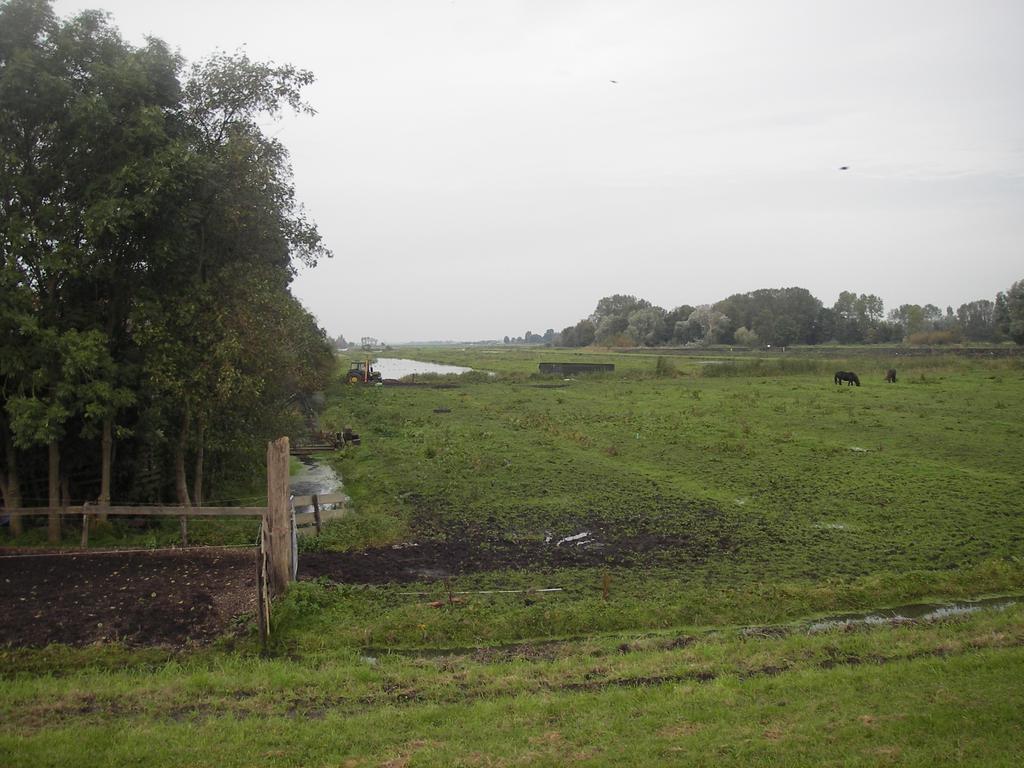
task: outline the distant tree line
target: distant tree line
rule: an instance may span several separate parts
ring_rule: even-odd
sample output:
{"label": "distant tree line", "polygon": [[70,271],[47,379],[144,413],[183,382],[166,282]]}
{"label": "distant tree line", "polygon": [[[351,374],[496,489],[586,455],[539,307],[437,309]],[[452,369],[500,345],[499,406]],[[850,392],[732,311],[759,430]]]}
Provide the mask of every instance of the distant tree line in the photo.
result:
{"label": "distant tree line", "polygon": [[880,297],[844,291],[830,308],[802,287],[763,289],[732,295],[713,304],[697,306],[684,305],[668,310],[631,295],[618,294],[600,299],[593,313],[548,339],[531,333],[519,339],[504,338],[506,343],[550,343],[555,346],[580,347],[596,344],[601,346],[734,345],[749,347],[808,345],[827,343],[858,344],[905,342],[915,344],[1013,341],[1024,345],[1024,281],[1019,281],[990,300],[981,299],[943,310],[937,306],[905,304],[886,313]]}
{"label": "distant tree line", "polygon": [[513,337],[505,336],[503,340],[503,344],[550,344],[556,339],[556,334],[553,328],[549,328],[542,334],[537,334],[531,331],[527,331],[522,337]]}
{"label": "distant tree line", "polygon": [[286,110],[311,112],[299,93],[313,76],[295,68],[251,61],[243,54],[218,54],[189,68],[162,42],[151,38],[139,48],[125,43],[103,13],[89,12],[59,20],[46,0],[10,0],[0,3],[0,487],[6,506],[61,505],[85,500],[200,503],[239,478],[259,473],[265,442],[293,424],[300,404],[321,387],[334,366],[330,341],[289,290],[297,262],[312,264],[330,254],[296,202],[286,150],[259,125]]}

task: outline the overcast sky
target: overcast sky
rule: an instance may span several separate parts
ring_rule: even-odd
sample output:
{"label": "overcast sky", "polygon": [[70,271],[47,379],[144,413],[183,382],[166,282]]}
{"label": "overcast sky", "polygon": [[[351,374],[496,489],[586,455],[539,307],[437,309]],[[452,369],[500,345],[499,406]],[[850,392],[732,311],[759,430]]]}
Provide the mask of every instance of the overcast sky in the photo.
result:
{"label": "overcast sky", "polygon": [[602,295],[631,292],[669,309],[763,287],[804,286],[830,306],[842,289],[878,294],[889,309],[902,303],[958,304],[992,296],[1024,276],[1024,4],[1021,0],[749,1],[487,2],[480,0],[238,1],[58,0],[54,6],[62,17],[93,6],[107,9],[130,42],[155,34],[192,61],[220,49],[312,69],[318,81],[306,94],[320,114],[267,125],[291,150],[297,191],[336,258],[298,277],[294,290],[331,334],[371,335],[387,341],[496,338],[569,325],[589,313]]}

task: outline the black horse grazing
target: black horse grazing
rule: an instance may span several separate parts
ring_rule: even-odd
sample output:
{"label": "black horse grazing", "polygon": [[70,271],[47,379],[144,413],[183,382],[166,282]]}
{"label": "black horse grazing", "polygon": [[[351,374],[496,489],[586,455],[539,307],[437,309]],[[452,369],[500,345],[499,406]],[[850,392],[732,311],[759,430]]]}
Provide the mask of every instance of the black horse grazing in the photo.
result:
{"label": "black horse grazing", "polygon": [[835,373],[834,381],[838,386],[844,382],[848,382],[849,387],[855,385],[859,387],[860,385],[859,377],[853,372],[839,371]]}
{"label": "black horse grazing", "polygon": [[885,381],[889,383],[896,383],[897,378],[896,377],[896,370],[891,368],[886,371]]}

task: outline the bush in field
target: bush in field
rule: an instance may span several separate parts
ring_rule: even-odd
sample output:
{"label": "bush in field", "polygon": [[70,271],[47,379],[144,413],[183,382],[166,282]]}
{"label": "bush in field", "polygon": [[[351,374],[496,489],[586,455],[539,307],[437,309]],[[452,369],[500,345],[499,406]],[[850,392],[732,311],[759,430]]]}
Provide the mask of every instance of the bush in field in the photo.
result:
{"label": "bush in field", "polygon": [[760,340],[757,333],[745,327],[741,327],[735,331],[735,342],[739,345],[757,349],[760,345]]}
{"label": "bush in field", "polygon": [[458,382],[466,384],[477,383],[488,383],[494,381],[497,375],[491,372],[482,370],[473,370],[458,374]]}
{"label": "bush in field", "polygon": [[663,356],[659,356],[656,361],[655,374],[659,377],[667,377],[674,376],[676,373],[675,365],[667,358]]}
{"label": "bush in field", "polygon": [[609,348],[627,348],[635,346],[635,342],[630,336],[625,333],[619,333],[605,338],[599,342],[600,345]]}
{"label": "bush in field", "polygon": [[943,330],[939,331],[928,331],[911,334],[906,339],[908,344],[926,346],[952,344],[958,343],[962,338],[961,333],[957,330]]}

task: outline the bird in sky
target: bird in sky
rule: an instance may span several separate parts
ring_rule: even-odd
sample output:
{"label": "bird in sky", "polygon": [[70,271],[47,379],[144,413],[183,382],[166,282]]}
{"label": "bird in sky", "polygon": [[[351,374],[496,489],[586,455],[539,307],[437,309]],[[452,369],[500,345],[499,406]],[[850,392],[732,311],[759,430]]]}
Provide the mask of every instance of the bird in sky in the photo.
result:
{"label": "bird in sky", "polygon": [[844,166],[846,165],[839,167],[839,170],[844,171],[849,170],[849,166]]}
{"label": "bird in sky", "polygon": [[609,82],[613,84],[618,84],[618,81],[613,79],[609,81]]}

